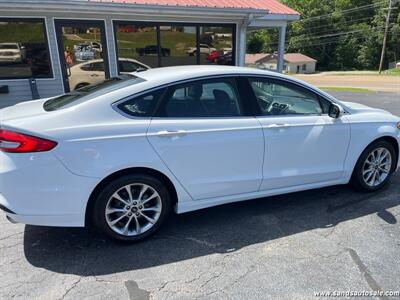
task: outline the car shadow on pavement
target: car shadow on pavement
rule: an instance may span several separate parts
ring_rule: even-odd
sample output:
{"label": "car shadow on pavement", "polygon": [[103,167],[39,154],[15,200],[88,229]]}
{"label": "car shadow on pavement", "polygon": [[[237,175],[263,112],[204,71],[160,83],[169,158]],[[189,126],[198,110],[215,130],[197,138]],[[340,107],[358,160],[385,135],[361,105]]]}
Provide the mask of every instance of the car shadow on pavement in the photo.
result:
{"label": "car shadow on pavement", "polygon": [[233,252],[250,245],[270,241],[302,232],[320,228],[329,229],[342,222],[371,214],[375,214],[389,224],[397,223],[396,218],[387,209],[400,205],[400,176],[396,175],[389,186],[378,192],[370,194],[358,192],[347,186],[339,186],[231,204],[171,217],[159,233],[142,242],[134,244],[125,244],[112,241],[88,229],[58,228],[26,226],[24,237],[24,250],[27,260],[34,266],[60,273],[87,276],[103,275],[157,266],[217,253]]}

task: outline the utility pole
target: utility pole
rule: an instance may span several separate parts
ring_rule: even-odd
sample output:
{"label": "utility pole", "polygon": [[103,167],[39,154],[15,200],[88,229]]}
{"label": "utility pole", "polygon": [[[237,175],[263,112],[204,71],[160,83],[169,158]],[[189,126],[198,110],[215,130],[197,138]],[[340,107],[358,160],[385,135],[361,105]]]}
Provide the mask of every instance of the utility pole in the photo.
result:
{"label": "utility pole", "polygon": [[382,48],[380,63],[379,68],[379,74],[381,74],[383,66],[384,58],[386,49],[388,30],[389,30],[390,18],[392,7],[392,0],[389,0],[389,7],[386,19],[385,28],[384,38]]}

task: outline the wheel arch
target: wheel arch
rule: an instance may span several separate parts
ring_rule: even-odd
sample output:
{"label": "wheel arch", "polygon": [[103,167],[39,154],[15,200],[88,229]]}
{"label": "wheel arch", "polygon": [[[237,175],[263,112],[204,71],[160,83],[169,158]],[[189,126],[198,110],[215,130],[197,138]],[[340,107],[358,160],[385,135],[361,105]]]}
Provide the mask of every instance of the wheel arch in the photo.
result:
{"label": "wheel arch", "polygon": [[172,181],[166,175],[159,171],[151,168],[143,167],[133,167],[131,168],[123,169],[115,172],[111,174],[106,177],[96,185],[89,198],[88,202],[86,206],[85,215],[85,225],[87,226],[91,221],[90,217],[94,207],[95,201],[97,197],[103,188],[110,182],[120,177],[125,175],[140,174],[144,174],[152,176],[157,178],[163,182],[166,186],[172,198],[173,205],[176,205],[178,198],[176,189]]}
{"label": "wheel arch", "polygon": [[399,159],[400,149],[398,140],[394,137],[390,135],[386,135],[377,138],[371,142],[362,149],[361,153],[359,153],[357,160],[353,167],[353,171],[352,174],[354,174],[355,169],[360,158],[363,152],[371,145],[377,142],[381,141],[385,141],[389,143],[394,147],[396,155],[396,162],[394,165],[395,169],[397,167]]}

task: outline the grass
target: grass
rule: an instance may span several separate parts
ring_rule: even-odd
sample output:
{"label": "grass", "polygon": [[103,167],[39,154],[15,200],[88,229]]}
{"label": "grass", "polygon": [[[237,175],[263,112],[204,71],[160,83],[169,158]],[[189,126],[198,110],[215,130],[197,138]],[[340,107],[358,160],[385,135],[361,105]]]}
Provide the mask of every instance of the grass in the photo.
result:
{"label": "grass", "polygon": [[[326,75],[345,76],[356,76],[354,75],[360,76],[379,75],[379,72],[375,70],[371,71],[372,70],[363,70],[359,71],[331,71],[321,72]],[[400,76],[400,69],[391,69],[389,70],[383,70],[381,74],[382,75],[396,76]]]}
{"label": "grass", "polygon": [[354,92],[369,93],[373,93],[374,91],[369,89],[363,88],[344,87],[318,87],[321,89],[325,91],[330,91],[347,92]]}
{"label": "grass", "polygon": [[395,75],[400,76],[400,69],[391,69],[387,71],[386,71],[388,75]]}

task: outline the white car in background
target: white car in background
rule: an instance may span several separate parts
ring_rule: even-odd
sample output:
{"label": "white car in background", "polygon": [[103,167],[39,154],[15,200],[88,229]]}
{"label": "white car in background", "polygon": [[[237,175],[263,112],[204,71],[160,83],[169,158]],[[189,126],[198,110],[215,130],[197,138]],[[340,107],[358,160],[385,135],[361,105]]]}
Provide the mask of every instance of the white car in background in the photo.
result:
{"label": "white car in background", "polygon": [[[105,80],[105,74],[104,61],[101,59],[97,59],[78,64],[73,66],[69,68],[69,79],[68,77],[70,88],[71,90],[75,90],[91,84],[94,84]],[[120,73],[124,74],[134,72],[146,70],[150,68],[150,67],[136,60],[127,58],[119,58],[119,69]]]}
{"label": "white car in background", "polygon": [[170,212],[183,213],[227,203],[341,184],[351,183],[361,190],[371,192],[382,188],[399,167],[400,118],[385,111],[353,103],[341,102],[311,85],[284,75],[254,69],[220,66],[196,66],[154,69],[110,79],[58,97],[22,103],[0,111],[0,205],[11,221],[35,225],[83,227],[93,221],[99,229],[111,237],[126,241],[137,241],[150,235],[160,228]]}
{"label": "white car in background", "polygon": [[4,62],[5,63],[18,63],[22,62],[25,56],[25,47],[20,45],[19,43],[0,43],[0,63]]}
{"label": "white car in background", "polygon": [[[206,44],[199,44],[200,54],[210,54],[212,51],[216,51],[216,48],[210,46]],[[186,53],[190,55],[191,56],[195,55],[197,52],[197,47],[190,47],[186,49]]]}

